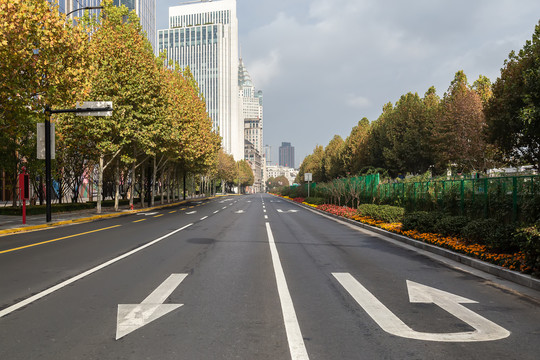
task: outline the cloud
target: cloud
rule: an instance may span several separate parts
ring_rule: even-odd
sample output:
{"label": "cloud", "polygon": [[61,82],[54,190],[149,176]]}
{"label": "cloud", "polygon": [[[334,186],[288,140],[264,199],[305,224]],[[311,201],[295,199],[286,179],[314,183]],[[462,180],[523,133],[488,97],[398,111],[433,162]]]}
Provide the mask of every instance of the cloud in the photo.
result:
{"label": "cloud", "polygon": [[270,83],[280,72],[280,58],[279,49],[274,49],[265,55],[266,56],[256,58],[249,66],[249,71],[252,78],[256,80],[257,87],[262,89]]}
{"label": "cloud", "polygon": [[[534,31],[540,9],[539,1],[521,0],[518,7],[513,0],[464,0],[446,1],[418,0],[406,2],[399,0],[297,0],[293,1],[271,0],[239,1],[239,23],[243,58],[256,86],[265,92],[265,142],[276,147],[282,141],[291,141],[299,154],[311,153],[316,143],[326,145],[336,133],[345,138],[358,120],[365,116],[372,120],[377,119],[384,103],[397,101],[401,95],[411,91],[422,95],[431,86],[435,86],[440,96],[446,91],[456,71],[463,69],[472,83],[480,74],[495,80],[510,50],[519,50]],[[249,17],[249,27],[242,31],[243,21]],[[288,138],[283,140],[283,129],[287,129]],[[249,13],[243,13],[244,5],[249,9]],[[304,132],[309,123],[309,136]]]}
{"label": "cloud", "polygon": [[358,96],[350,93],[347,95],[346,104],[349,106],[359,109],[365,108],[371,105],[371,103],[368,98],[362,96]]}

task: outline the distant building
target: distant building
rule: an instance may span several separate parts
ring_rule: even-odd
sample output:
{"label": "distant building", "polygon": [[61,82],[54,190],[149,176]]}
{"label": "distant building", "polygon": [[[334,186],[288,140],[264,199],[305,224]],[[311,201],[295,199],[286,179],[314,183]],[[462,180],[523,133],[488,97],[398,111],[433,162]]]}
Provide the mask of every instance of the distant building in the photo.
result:
{"label": "distant building", "polygon": [[249,192],[254,193],[258,193],[264,191],[264,186],[263,182],[264,174],[263,159],[260,154],[255,147],[249,140],[245,140],[245,145],[244,149],[245,155],[245,160],[249,163],[254,175],[254,182],[253,186],[249,190]]}
{"label": "distant building", "polygon": [[238,75],[239,97],[240,97],[241,113],[244,123],[244,137],[255,146],[255,148],[262,157],[263,151],[263,98],[262,91],[256,91],[249,73],[243,63],[242,59],[240,57],[239,64]]}
{"label": "distant building", "polygon": [[268,145],[264,145],[264,157],[266,161],[266,165],[268,166],[273,165],[272,148],[272,146]]}
{"label": "distant building", "polygon": [[223,149],[237,160],[244,159],[244,122],[240,113],[241,109],[239,102],[238,89],[239,60],[238,53],[238,21],[236,15],[236,0],[221,0],[219,1],[210,1],[190,2],[169,8],[169,29],[158,30],[157,53],[166,52],[166,65],[173,68],[177,63],[182,69],[189,67],[206,101],[206,108],[213,122],[214,129],[219,129]]}
{"label": "distant building", "polygon": [[[156,0],[113,0],[113,5],[118,6],[125,5],[130,11],[134,10],[139,17],[142,28],[155,51],[156,47]],[[101,6],[101,0],[58,0],[59,10],[66,14],[75,11],[70,15],[70,18],[77,17],[82,17],[86,11],[97,14],[101,10],[97,9],[87,10],[82,10],[83,7],[97,7]],[[56,2],[53,0],[49,0],[49,2]],[[81,10],[73,11],[78,9],[81,9]]]}
{"label": "distant building", "polygon": [[293,168],[276,165],[270,165],[266,166],[266,170],[264,180],[265,184],[268,179],[272,178],[276,178],[282,176],[286,177],[289,182],[289,186],[293,184],[298,173],[298,170]]}
{"label": "distant building", "polygon": [[295,162],[294,147],[288,142],[282,142],[282,144],[279,148],[279,163],[277,163],[281,166],[293,168],[295,167]]}

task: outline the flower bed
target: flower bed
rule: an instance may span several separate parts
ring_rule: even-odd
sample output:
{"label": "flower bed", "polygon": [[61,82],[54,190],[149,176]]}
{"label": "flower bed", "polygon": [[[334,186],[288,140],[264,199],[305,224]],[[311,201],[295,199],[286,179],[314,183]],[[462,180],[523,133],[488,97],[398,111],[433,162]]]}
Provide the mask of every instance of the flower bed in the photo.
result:
{"label": "flower bed", "polygon": [[427,243],[441,247],[460,253],[507,268],[508,269],[527,273],[531,273],[531,268],[526,265],[524,252],[517,252],[512,254],[498,253],[494,252],[484,245],[474,244],[470,244],[458,237],[448,236],[432,233],[421,233],[415,230],[403,231],[401,223],[387,223],[370,218],[366,216],[360,216],[355,209],[347,207],[326,204],[322,205],[316,205],[306,204],[334,215],[340,216],[396,233]]}

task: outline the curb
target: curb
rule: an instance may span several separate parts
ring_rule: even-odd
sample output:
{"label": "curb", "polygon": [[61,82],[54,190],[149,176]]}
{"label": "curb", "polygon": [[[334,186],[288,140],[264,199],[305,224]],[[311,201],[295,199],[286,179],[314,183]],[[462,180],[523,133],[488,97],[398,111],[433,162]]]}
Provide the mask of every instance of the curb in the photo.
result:
{"label": "curb", "polygon": [[[189,199],[178,202],[140,209],[134,210],[129,210],[121,212],[117,212],[113,213],[73,219],[43,224],[24,227],[0,230],[0,236],[9,235],[17,233],[21,233],[53,227],[58,226],[76,223],[87,222],[106,218],[110,218],[123,216],[146,211],[165,208],[180,205],[195,199]],[[211,197],[198,198],[197,200],[206,200],[211,199],[217,197],[215,196]]]}
{"label": "curb", "polygon": [[328,213],[318,209],[287,199],[283,199],[303,207],[353,225],[373,232],[398,241],[449,259],[487,273],[529,288],[540,291],[540,280],[528,275],[504,268],[500,266],[493,264],[458,253],[454,252],[450,250],[426,243],[398,234],[353,220]]}

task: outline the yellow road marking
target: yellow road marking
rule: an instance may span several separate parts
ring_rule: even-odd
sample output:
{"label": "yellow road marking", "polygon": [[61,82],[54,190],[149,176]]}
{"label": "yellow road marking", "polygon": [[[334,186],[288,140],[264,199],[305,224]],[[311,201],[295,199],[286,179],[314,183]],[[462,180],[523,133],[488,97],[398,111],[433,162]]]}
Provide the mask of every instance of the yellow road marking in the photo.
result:
{"label": "yellow road marking", "polygon": [[182,208],[180,209],[181,211],[186,210],[186,208]]}
{"label": "yellow road marking", "polygon": [[173,210],[175,211],[171,211],[168,213],[174,213],[178,210]]}
{"label": "yellow road marking", "polygon": [[154,218],[159,217],[165,215],[163,214],[160,214],[153,216]]}
{"label": "yellow road marking", "polygon": [[50,240],[33,244],[28,245],[16,248],[0,251],[0,254],[5,253],[11,252],[27,248],[54,242],[65,239],[83,235],[96,232],[114,228],[122,226],[123,225],[115,225],[108,227],[94,230],[77,234],[75,234],[63,237]]}
{"label": "yellow road marking", "polygon": [[132,222],[135,223],[147,220],[148,219],[142,219],[138,220]]}

